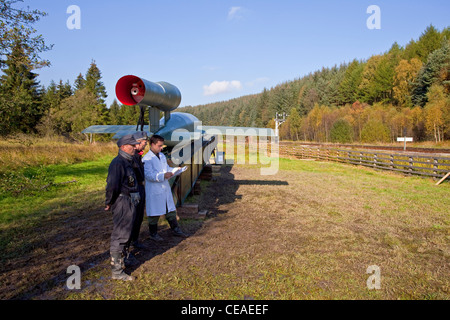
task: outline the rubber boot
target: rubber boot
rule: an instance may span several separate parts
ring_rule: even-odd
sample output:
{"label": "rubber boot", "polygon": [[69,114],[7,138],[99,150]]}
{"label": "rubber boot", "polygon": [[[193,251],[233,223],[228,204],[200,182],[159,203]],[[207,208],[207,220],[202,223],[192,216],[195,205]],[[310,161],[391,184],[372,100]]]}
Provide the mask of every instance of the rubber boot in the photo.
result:
{"label": "rubber boot", "polygon": [[135,279],[134,278],[124,272],[124,260],[121,252],[112,252],[111,255],[111,261],[112,279],[119,280],[127,281],[131,281]]}
{"label": "rubber boot", "polygon": [[126,247],[124,251],[124,263],[125,267],[135,266],[139,264],[139,262],[135,256],[131,253],[130,248],[131,247]]}
{"label": "rubber boot", "polygon": [[158,225],[156,224],[149,224],[149,227],[150,239],[154,241],[159,242],[164,241],[164,239],[157,233]]}
{"label": "rubber boot", "polygon": [[175,236],[182,237],[187,237],[187,236],[181,229],[178,224],[177,220],[175,219],[170,219],[172,220],[168,220],[168,222],[172,231],[172,232]]}

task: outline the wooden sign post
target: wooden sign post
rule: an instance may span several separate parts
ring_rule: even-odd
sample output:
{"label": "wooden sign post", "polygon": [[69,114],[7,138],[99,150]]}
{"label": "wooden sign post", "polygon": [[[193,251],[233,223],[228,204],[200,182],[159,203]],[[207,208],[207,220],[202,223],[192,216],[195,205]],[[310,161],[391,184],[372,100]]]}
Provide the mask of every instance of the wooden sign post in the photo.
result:
{"label": "wooden sign post", "polygon": [[412,142],[413,140],[413,138],[411,137],[399,137],[398,136],[397,141],[400,142],[404,141],[404,151],[406,151],[406,142]]}

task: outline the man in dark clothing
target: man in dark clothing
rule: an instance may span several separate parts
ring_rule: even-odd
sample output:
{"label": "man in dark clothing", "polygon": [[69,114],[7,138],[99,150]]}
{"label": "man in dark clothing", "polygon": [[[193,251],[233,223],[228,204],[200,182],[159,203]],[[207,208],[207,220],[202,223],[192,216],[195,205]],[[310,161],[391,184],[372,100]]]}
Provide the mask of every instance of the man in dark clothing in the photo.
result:
{"label": "man in dark clothing", "polygon": [[137,132],[133,134],[133,138],[140,144],[136,145],[133,166],[137,178],[138,184],[139,192],[141,200],[137,208],[137,212],[135,221],[131,237],[131,245],[136,249],[141,249],[145,248],[138,242],[139,234],[144,215],[145,207],[145,185],[144,166],[142,162],[142,156],[144,152],[147,142],[148,137],[146,132],[142,131],[143,132]]}
{"label": "man in dark clothing", "polygon": [[139,190],[136,175],[132,167],[133,159],[135,152],[135,146],[139,144],[131,135],[127,135],[118,140],[119,153],[117,157],[113,159],[109,167],[107,180],[105,206],[106,211],[112,210],[113,226],[111,237],[110,250],[111,258],[112,278],[115,279],[129,281],[134,279],[124,272],[124,254],[129,244],[134,221],[136,216],[136,208],[140,201]]}

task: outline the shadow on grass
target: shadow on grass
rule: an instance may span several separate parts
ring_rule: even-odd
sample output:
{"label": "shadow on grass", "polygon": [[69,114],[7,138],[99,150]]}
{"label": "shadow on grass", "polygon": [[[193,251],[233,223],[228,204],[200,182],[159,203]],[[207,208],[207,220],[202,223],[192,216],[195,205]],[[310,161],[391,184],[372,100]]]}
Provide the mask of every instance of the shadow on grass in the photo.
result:
{"label": "shadow on grass", "polygon": [[[212,183],[209,184],[206,190],[202,190],[201,196],[199,199],[199,210],[207,210],[207,219],[213,219],[220,216],[224,219],[228,219],[226,215],[227,211],[220,208],[224,205],[231,203],[242,198],[242,195],[237,195],[237,191],[241,185],[248,185],[263,186],[267,185],[274,186],[283,186],[288,185],[288,181],[270,180],[235,180],[231,165],[220,167],[220,176],[213,178]],[[171,231],[167,226],[158,233],[166,240],[163,244],[156,244],[150,240],[143,241],[147,249],[135,251],[135,256],[139,262],[127,270],[132,272],[139,268],[142,264],[156,256],[162,254],[168,250],[182,242],[185,238],[178,238],[171,235]],[[195,234],[203,226],[203,220],[189,219],[180,219],[180,225],[184,231],[191,235]],[[140,237],[144,235],[147,240],[148,232],[143,232]]]}
{"label": "shadow on grass", "polygon": [[[227,211],[218,209],[222,205],[230,203],[242,197],[235,194],[239,187],[239,184],[235,182],[232,170],[232,166],[222,166],[220,172],[220,176],[216,178],[209,184],[207,189],[202,191],[199,201],[199,209],[208,211],[207,219],[212,219],[217,216],[226,214]],[[135,250],[133,253],[139,263],[129,267],[126,271],[131,273],[138,269],[143,264],[156,256],[160,255],[181,243],[185,238],[176,237],[172,235],[171,231],[164,219],[161,216],[160,223],[160,230],[158,233],[163,237],[165,241],[161,243],[156,243],[148,238],[149,234],[147,228],[147,224],[145,216],[141,231],[140,238],[146,239],[142,243],[145,249]],[[179,223],[184,232],[191,236],[203,227],[204,220],[187,219],[180,219]]]}

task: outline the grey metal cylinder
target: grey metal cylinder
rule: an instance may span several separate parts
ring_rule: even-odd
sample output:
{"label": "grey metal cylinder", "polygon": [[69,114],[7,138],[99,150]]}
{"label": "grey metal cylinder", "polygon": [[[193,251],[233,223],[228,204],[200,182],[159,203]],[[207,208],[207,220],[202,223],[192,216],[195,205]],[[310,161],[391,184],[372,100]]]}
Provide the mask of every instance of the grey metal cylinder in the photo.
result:
{"label": "grey metal cylinder", "polygon": [[177,87],[169,83],[161,81],[162,82],[152,82],[132,75],[128,75],[119,79],[116,85],[116,95],[120,102],[126,105],[135,105],[137,104],[155,107],[165,112],[173,111],[178,107],[181,102],[181,93]]}

